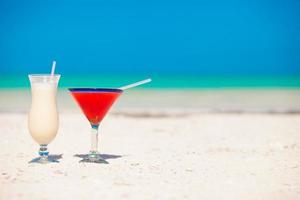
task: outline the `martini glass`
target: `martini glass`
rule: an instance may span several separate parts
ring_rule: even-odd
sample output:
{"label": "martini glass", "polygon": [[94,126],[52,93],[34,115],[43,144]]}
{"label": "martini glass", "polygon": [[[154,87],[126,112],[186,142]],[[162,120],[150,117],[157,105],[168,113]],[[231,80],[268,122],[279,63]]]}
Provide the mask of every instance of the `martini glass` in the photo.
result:
{"label": "martini glass", "polygon": [[105,159],[101,157],[100,153],[98,151],[98,131],[99,125],[111,107],[118,97],[122,94],[123,90],[121,89],[97,88],[68,88],[71,94],[89,121],[91,125],[91,149],[88,154],[83,156],[83,159],[79,162],[100,163],[109,163]]}

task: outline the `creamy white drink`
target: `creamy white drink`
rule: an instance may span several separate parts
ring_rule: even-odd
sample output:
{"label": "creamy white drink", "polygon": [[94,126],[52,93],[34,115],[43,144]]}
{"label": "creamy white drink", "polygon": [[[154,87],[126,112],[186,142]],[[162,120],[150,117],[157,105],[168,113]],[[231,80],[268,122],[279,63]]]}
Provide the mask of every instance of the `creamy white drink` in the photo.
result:
{"label": "creamy white drink", "polygon": [[31,109],[29,115],[29,130],[31,134],[35,141],[36,141],[40,144],[49,144],[53,140],[57,133],[58,127],[58,115],[56,103],[56,85],[52,83],[34,83],[31,88],[32,96],[32,102]]}
{"label": "creamy white drink", "polygon": [[47,145],[54,139],[58,131],[59,121],[56,100],[57,86],[60,76],[61,75],[29,75],[31,86],[32,101],[31,106],[29,113],[28,122],[29,131],[32,137],[35,141],[41,145],[40,152],[39,152],[41,156],[48,156]]}

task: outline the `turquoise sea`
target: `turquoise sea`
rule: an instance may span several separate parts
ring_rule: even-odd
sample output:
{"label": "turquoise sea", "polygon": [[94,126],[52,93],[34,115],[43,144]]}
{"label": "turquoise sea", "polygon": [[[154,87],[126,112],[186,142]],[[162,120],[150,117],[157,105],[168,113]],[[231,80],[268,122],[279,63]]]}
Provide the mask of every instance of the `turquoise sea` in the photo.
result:
{"label": "turquoise sea", "polygon": [[[287,88],[300,89],[300,76],[219,76],[183,75],[154,75],[152,76],[138,75],[70,75],[62,75],[59,86],[63,88],[72,87],[119,87],[130,83],[148,78],[152,78],[152,83],[141,86],[139,88],[156,89],[203,89],[226,88]],[[29,81],[27,75],[0,75],[0,89],[24,88],[29,87]]]}

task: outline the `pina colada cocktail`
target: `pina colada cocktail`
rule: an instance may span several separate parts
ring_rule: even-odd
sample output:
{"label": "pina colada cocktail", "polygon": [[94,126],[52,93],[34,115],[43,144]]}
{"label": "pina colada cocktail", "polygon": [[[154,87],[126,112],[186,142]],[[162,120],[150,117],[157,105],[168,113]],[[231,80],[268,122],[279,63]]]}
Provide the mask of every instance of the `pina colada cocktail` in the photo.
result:
{"label": "pina colada cocktail", "polygon": [[28,123],[29,131],[33,139],[39,144],[40,144],[39,157],[31,161],[32,162],[44,163],[53,162],[57,162],[57,160],[52,159],[48,157],[47,145],[54,139],[57,133],[58,129],[59,122],[56,101],[57,86],[59,81],[60,75],[37,75],[31,74],[29,77],[31,85],[31,89],[32,99],[31,108],[29,114]]}
{"label": "pina colada cocktail", "polygon": [[117,98],[121,95],[123,91],[119,89],[95,88],[70,88],[69,90],[74,98],[89,121],[91,125],[92,129],[91,134],[91,149],[88,155],[87,155],[79,162],[108,163],[100,155],[98,151],[98,128],[100,123],[107,113]]}

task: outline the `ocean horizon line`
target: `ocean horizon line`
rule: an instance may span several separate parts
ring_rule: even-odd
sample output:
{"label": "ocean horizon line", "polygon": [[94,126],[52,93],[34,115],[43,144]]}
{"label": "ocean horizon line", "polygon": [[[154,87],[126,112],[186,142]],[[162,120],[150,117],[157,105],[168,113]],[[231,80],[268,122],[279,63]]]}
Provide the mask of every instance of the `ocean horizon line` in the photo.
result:
{"label": "ocean horizon line", "polygon": [[[153,82],[137,87],[143,89],[207,89],[230,88],[281,88],[285,88],[300,89],[300,76],[296,75],[292,76],[284,76],[286,75],[278,76],[208,76],[188,75],[190,76],[182,75],[169,75],[155,75],[151,76],[141,75],[121,75],[117,74],[113,75],[106,75],[92,74],[88,75],[62,75],[58,86],[62,88],[75,87],[118,87],[151,77]],[[0,89],[8,88],[24,88],[31,87],[27,75],[0,75]]]}

